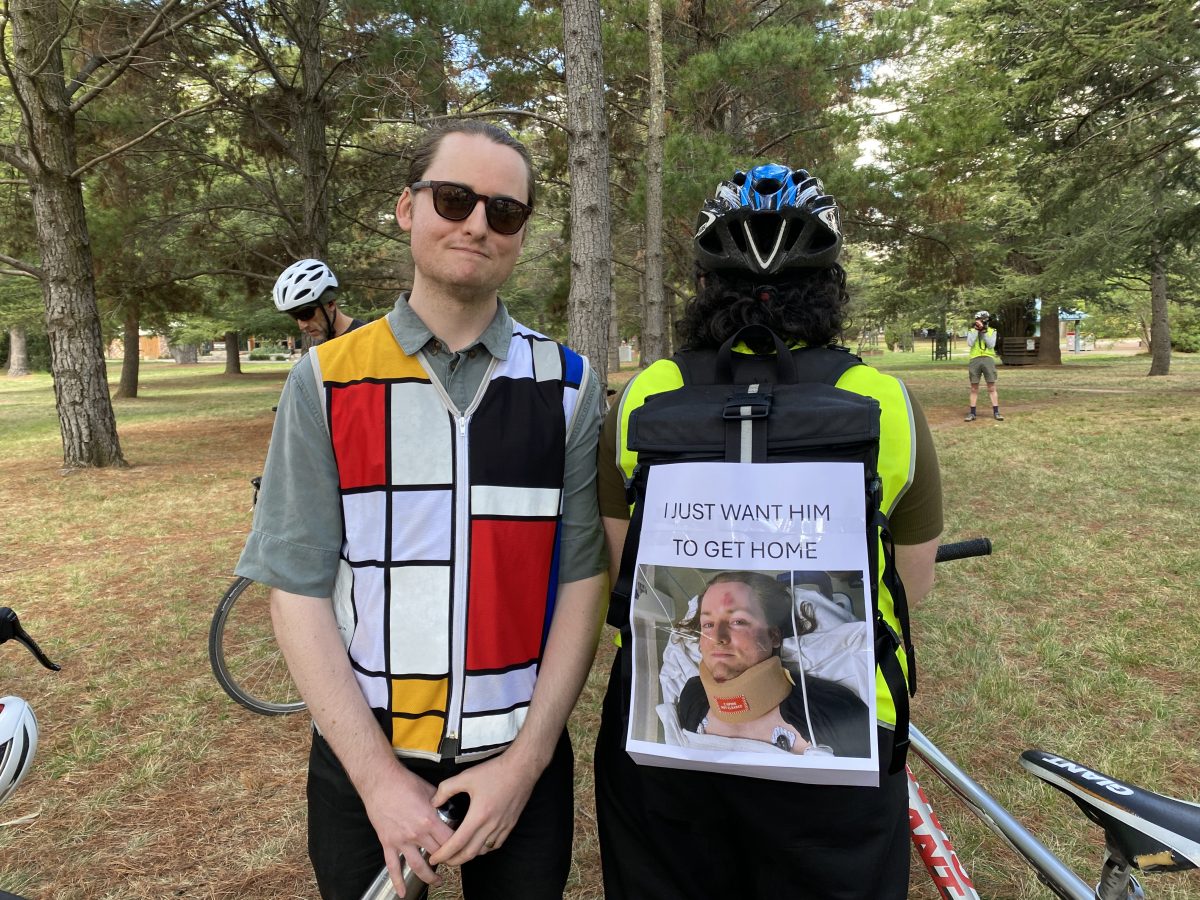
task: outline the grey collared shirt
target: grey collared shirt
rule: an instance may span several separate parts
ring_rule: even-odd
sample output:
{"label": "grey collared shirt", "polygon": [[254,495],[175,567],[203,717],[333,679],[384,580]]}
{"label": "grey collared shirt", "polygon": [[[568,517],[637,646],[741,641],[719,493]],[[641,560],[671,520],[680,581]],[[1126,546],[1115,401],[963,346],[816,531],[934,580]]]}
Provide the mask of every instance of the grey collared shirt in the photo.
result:
{"label": "grey collared shirt", "polygon": [[[309,358],[307,354],[292,370],[281,394],[252,529],[236,569],[237,574],[293,593],[316,597],[331,597],[344,533],[337,471]],[[589,368],[580,392],[579,405],[566,446],[559,580],[563,584],[588,578],[607,570],[606,550],[597,506],[596,451],[602,417],[602,389],[597,375]],[[410,356],[422,350],[430,369],[459,411],[466,410],[477,392],[493,358],[506,359],[514,322],[501,302],[492,321],[475,343],[457,352],[450,351],[426,326],[402,294],[386,318],[401,349]]]}

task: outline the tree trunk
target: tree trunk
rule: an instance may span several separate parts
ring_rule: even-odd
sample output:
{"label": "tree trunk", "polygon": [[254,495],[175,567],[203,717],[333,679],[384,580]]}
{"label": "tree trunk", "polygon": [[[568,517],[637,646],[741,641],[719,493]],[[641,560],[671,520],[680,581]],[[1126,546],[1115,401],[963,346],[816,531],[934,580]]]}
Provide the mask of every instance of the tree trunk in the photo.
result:
{"label": "tree trunk", "polygon": [[329,10],[326,0],[299,0],[296,11],[297,43],[299,47],[302,81],[294,116],[296,147],[303,186],[303,251],[308,257],[325,258],[329,240],[328,163],[326,144],[326,108],[324,87],[327,75],[322,64],[322,23]]}
{"label": "tree trunk", "polygon": [[140,310],[136,304],[131,303],[126,309],[123,327],[123,359],[119,386],[115,396],[124,399],[136,398],[138,393],[140,361],[140,336],[139,332]]}
{"label": "tree trunk", "polygon": [[225,350],[226,354],[225,375],[238,375],[242,374],[240,362],[239,344],[240,336],[237,331],[226,331],[224,335]]}
{"label": "tree trunk", "polygon": [[663,285],[662,208],[663,167],[665,134],[665,99],[661,0],[648,0],[649,104],[646,158],[646,182],[644,312],[642,335],[642,364],[647,365],[667,355],[665,323],[665,298]]}
{"label": "tree trunk", "polygon": [[1040,339],[1037,359],[1038,365],[1062,365],[1061,348],[1059,342],[1059,307],[1043,299],[1040,317]]}
{"label": "tree trunk", "polygon": [[1156,376],[1169,374],[1171,358],[1171,353],[1166,269],[1163,250],[1159,243],[1155,242],[1152,247],[1151,260],[1151,334],[1151,365],[1148,375]]}
{"label": "tree trunk", "polygon": [[617,289],[616,291],[615,278],[610,285],[610,295],[608,345],[608,364],[607,369],[609,373],[618,372],[620,368],[620,328]]}
{"label": "tree trunk", "polygon": [[14,325],[9,328],[9,355],[8,377],[21,377],[30,374],[28,358],[26,330],[23,326]]}
{"label": "tree trunk", "polygon": [[568,301],[568,329],[570,345],[587,357],[605,383],[607,379],[608,338],[611,273],[611,216],[608,181],[609,159],[608,131],[605,115],[600,10],[598,0],[567,0],[562,6],[567,94],[569,144],[568,159],[571,187],[571,283]]}
{"label": "tree trunk", "polygon": [[67,99],[60,45],[60,4],[29,0],[10,0],[9,13],[12,26],[12,83],[22,108],[22,135],[43,276],[42,281],[51,364],[66,467],[124,466],[108,385],[96,298],[89,238],[77,165],[74,116]]}
{"label": "tree trunk", "polygon": [[170,354],[177,364],[182,365],[192,365],[197,364],[199,360],[198,347],[192,343],[187,345],[170,345],[169,350]]}

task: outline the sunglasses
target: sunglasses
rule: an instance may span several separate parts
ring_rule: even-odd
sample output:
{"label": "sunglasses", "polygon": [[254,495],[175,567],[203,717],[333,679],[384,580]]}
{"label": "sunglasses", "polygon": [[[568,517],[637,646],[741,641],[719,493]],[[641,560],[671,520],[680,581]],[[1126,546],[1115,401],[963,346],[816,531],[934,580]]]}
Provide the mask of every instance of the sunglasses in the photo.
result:
{"label": "sunglasses", "polygon": [[299,308],[286,311],[293,319],[299,322],[306,322],[311,320],[316,314],[322,304],[313,304]]}
{"label": "sunglasses", "polygon": [[531,206],[510,197],[491,197],[477,193],[465,185],[453,182],[425,180],[412,183],[410,190],[415,191],[428,188],[432,191],[434,209],[442,218],[452,221],[463,221],[471,215],[479,201],[484,202],[486,220],[490,228],[503,235],[515,235],[526,222],[533,210]]}

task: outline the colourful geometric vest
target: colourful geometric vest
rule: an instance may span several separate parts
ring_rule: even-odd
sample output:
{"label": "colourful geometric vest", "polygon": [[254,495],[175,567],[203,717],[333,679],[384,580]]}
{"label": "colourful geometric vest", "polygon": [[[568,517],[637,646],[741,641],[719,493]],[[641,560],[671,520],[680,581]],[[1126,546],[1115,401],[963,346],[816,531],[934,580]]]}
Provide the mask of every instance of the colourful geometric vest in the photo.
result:
{"label": "colourful geometric vest", "polygon": [[514,740],[529,706],[557,593],[557,561],[566,443],[587,361],[568,348],[515,323],[507,360],[493,362],[470,406],[460,414],[420,359],[403,354],[385,318],[315,348],[314,371],[323,388],[325,412],[338,472],[345,533],[334,604],[357,683],[399,756],[468,759],[491,754]]}

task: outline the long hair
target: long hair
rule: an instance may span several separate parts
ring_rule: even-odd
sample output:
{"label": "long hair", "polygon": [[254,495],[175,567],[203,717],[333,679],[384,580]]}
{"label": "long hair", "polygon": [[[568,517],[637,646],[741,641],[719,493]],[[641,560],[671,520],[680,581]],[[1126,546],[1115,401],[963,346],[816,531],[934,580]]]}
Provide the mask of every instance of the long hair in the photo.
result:
{"label": "long hair", "polygon": [[[754,324],[766,325],[789,345],[798,343],[808,346],[825,346],[835,341],[841,333],[849,297],[844,269],[836,263],[826,268],[791,270],[784,275],[769,279],[740,272],[698,271],[698,293],[687,305],[676,327],[679,347],[687,349],[715,349],[744,326]],[[774,348],[770,340],[756,333],[746,341],[754,352],[768,352]]]}

